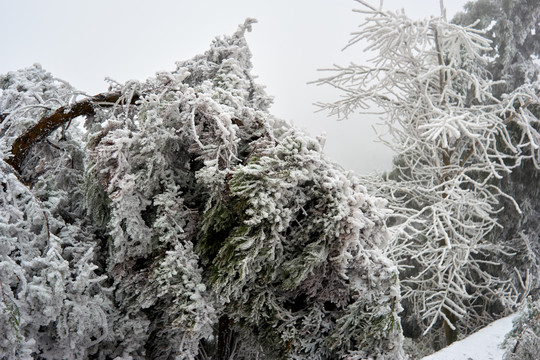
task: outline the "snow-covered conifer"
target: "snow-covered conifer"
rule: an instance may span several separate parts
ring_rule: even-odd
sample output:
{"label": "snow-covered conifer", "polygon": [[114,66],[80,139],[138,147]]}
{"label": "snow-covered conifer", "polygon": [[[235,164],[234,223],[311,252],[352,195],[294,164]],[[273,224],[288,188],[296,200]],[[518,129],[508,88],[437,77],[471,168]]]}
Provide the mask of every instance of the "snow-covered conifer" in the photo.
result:
{"label": "snow-covered conifer", "polygon": [[[13,133],[2,141],[1,194],[6,205],[0,209],[0,230],[9,240],[0,243],[0,278],[3,284],[0,330],[8,335],[0,345],[0,355],[15,358],[202,359],[211,358],[324,359],[402,359],[401,329],[397,316],[400,300],[397,267],[383,254],[388,238],[385,222],[387,211],[383,200],[369,195],[359,181],[323,156],[321,145],[285,122],[272,117],[268,111],[271,100],[250,74],[251,57],[244,35],[253,22],[249,19],[233,36],[217,38],[207,52],[143,82],[132,81],[122,84],[110,80],[109,93],[81,101],[70,87],[53,79],[58,103],[44,110],[32,102],[35,96],[23,87],[0,93],[0,114],[9,113],[1,125]],[[66,124],[38,143],[29,143],[13,162],[13,144],[35,124],[42,124],[52,112],[61,118],[73,114],[86,115],[86,133],[79,135],[80,127]],[[47,78],[53,78],[38,68],[17,73],[21,77]],[[28,100],[26,105],[12,100],[18,96]]]}
{"label": "snow-covered conifer", "polygon": [[[537,81],[540,70],[537,60],[540,55],[540,5],[537,1],[521,0],[511,1],[493,0],[485,1],[468,2],[463,12],[457,15],[452,21],[466,25],[476,23],[475,27],[486,31],[486,35],[492,42],[492,48],[487,51],[485,55],[488,63],[487,67],[494,80],[500,81],[495,88],[494,94],[500,98],[504,92],[510,93],[520,86]],[[504,200],[498,217],[501,227],[491,235],[514,250],[510,256],[503,256],[500,260],[503,266],[502,271],[512,274],[515,285],[525,294],[530,291],[534,292],[540,289],[540,214],[540,174],[534,166],[535,157],[525,159],[509,174],[500,179],[500,187],[519,204],[521,211],[517,211],[510,201]],[[518,138],[523,135],[520,127],[510,127],[509,131],[512,137]],[[537,107],[530,109],[537,118],[540,114]],[[531,157],[531,153],[524,149],[524,153]],[[538,129],[538,124],[534,125]]]}
{"label": "snow-covered conifer", "polygon": [[100,243],[94,235],[91,224],[85,216],[81,186],[83,177],[83,154],[74,126],[71,132],[58,131],[45,141],[36,145],[28,155],[19,174],[3,160],[10,158],[9,147],[14,139],[48,113],[74,99],[77,94],[69,85],[53,77],[38,66],[1,76],[0,112],[5,114],[2,124],[2,159],[0,165],[0,239],[1,333],[6,335],[0,345],[2,357],[10,359],[29,359],[39,357],[46,359],[75,358],[86,358],[99,352],[99,347],[108,337],[112,327],[109,318],[116,313],[108,286],[108,282],[99,265]]}
{"label": "snow-covered conifer", "polygon": [[207,272],[218,296],[240,337],[239,354],[249,354],[253,334],[260,339],[263,353],[274,353],[276,357],[293,359],[362,358],[375,354],[388,359],[400,357],[400,324],[395,314],[399,307],[399,293],[396,270],[381,251],[387,241],[384,225],[385,213],[380,200],[369,196],[355,178],[350,177],[324,158],[318,142],[292,131],[275,146],[271,143],[258,147],[243,164],[234,168],[224,190],[212,199],[202,221],[200,248],[205,262],[209,264]]}
{"label": "snow-covered conifer", "polygon": [[506,336],[504,344],[506,349],[503,360],[532,360],[537,359],[540,349],[540,300],[533,301],[530,297],[520,310],[518,317],[514,320],[512,330]]}
{"label": "snow-covered conifer", "polygon": [[492,77],[497,80],[504,80],[494,86],[494,94],[498,97],[505,93],[510,93],[523,84],[536,81],[540,72],[540,68],[535,60],[540,56],[540,6],[536,0],[480,0],[467,2],[463,12],[458,13],[452,21],[467,26],[471,25],[485,31],[485,35],[492,43],[491,48],[486,51],[488,61],[487,68]]}

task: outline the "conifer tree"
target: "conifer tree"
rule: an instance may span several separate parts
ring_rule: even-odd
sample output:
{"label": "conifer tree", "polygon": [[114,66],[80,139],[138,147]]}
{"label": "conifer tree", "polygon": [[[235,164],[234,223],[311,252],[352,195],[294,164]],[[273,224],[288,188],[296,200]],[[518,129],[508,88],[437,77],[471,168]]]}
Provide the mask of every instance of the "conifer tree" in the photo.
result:
{"label": "conifer tree", "polygon": [[457,14],[452,21],[467,26],[473,26],[477,29],[485,30],[485,35],[491,42],[491,47],[485,52],[488,60],[487,68],[494,80],[503,80],[494,87],[494,96],[499,97],[505,93],[510,93],[525,83],[536,81],[540,71],[535,59],[540,55],[540,6],[536,0],[478,0],[469,2],[464,6],[464,11]]}
{"label": "conifer tree", "polygon": [[513,322],[513,329],[505,336],[504,346],[506,350],[503,359],[506,360],[533,360],[537,358],[540,350],[540,321],[540,300],[533,301],[529,298],[519,312],[517,317]]}
{"label": "conifer tree", "polygon": [[[520,86],[537,81],[540,73],[540,66],[536,60],[540,55],[540,5],[537,1],[521,0],[510,1],[496,0],[468,2],[463,12],[456,15],[453,21],[465,25],[472,25],[484,31],[492,43],[492,48],[484,54],[487,60],[487,66],[493,79],[499,81],[493,94],[499,98],[504,94],[511,92]],[[512,196],[519,205],[521,211],[517,211],[507,200],[502,202],[502,210],[498,217],[501,228],[492,235],[513,249],[511,256],[505,256],[500,259],[504,271],[511,274],[516,287],[520,289],[524,295],[537,293],[540,287],[540,173],[534,163],[539,155],[537,150],[532,153],[524,149],[525,154],[531,158],[524,158],[519,166],[500,180],[500,185],[504,192]],[[516,138],[522,136],[520,128],[510,126],[509,133]],[[540,117],[540,109],[531,106],[530,110],[536,117]]]}
{"label": "conifer tree", "polygon": [[[398,316],[400,297],[397,269],[384,253],[388,238],[385,201],[369,195],[358,179],[325,158],[320,144],[285,122],[272,117],[268,111],[271,100],[250,74],[251,57],[244,35],[253,22],[249,19],[233,36],[216,38],[207,52],[143,82],[111,83],[109,92],[88,99],[37,66],[0,77],[1,150],[0,175],[0,278],[1,296],[0,307],[0,357],[11,359],[254,359],[403,359]],[[83,115],[85,131],[75,117]]]}

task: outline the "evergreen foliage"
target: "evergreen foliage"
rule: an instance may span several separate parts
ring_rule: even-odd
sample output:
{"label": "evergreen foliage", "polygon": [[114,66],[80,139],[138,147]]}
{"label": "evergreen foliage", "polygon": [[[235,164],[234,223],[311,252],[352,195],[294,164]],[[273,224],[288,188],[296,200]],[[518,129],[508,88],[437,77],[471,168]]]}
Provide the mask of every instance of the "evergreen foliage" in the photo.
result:
{"label": "evergreen foliage", "polygon": [[[203,239],[198,245],[205,250],[203,260],[209,262],[210,277],[229,317],[241,326],[252,330],[265,341],[267,349],[286,358],[305,359],[337,358],[340,353],[363,357],[376,353],[387,344],[395,341],[401,328],[394,312],[398,309],[397,273],[390,262],[382,256],[380,249],[385,246],[386,234],[383,230],[385,214],[378,199],[367,196],[357,181],[329,164],[321,155],[320,145],[315,141],[291,133],[276,146],[261,148],[243,165],[236,168],[229,181],[225,192],[210,202],[211,207],[202,220]],[[382,353],[382,358],[392,358],[397,355],[394,348]]]}
{"label": "evergreen foliage", "polygon": [[525,83],[537,80],[540,70],[535,60],[540,56],[540,6],[536,0],[476,0],[466,4],[463,12],[457,14],[452,21],[467,26],[471,25],[478,29],[485,31],[485,35],[491,42],[491,49],[485,52],[488,59],[487,68],[494,80],[503,80],[494,87],[494,95],[498,97],[505,93],[509,93]]}
{"label": "evergreen foliage", "polygon": [[533,301],[529,298],[528,300],[520,310],[518,317],[514,321],[512,330],[506,336],[504,344],[506,350],[503,360],[532,360],[537,359],[540,351],[540,300]]}
{"label": "evergreen foliage", "polygon": [[[511,92],[520,86],[537,81],[540,70],[537,60],[540,55],[540,2],[524,0],[509,1],[497,0],[482,0],[468,3],[465,7],[465,11],[457,15],[452,21],[466,25],[472,25],[486,32],[486,36],[492,41],[492,49],[485,54],[488,62],[487,66],[493,79],[499,82],[493,94],[500,98],[504,92]],[[538,164],[538,150],[531,152],[527,149],[523,149],[524,155],[531,156],[529,160],[525,156],[521,163],[500,181],[500,187],[518,203],[521,211],[516,211],[515,207],[508,201],[503,200],[498,220],[502,227],[491,235],[512,249],[512,256],[505,256],[500,259],[506,273],[512,274],[514,284],[524,295],[528,293],[535,294],[540,288],[540,200],[540,174],[537,170]],[[512,137],[517,138],[524,135],[519,127],[508,127]],[[532,107],[531,110],[538,119],[540,113],[538,107]],[[536,131],[540,130],[539,123],[533,124]]]}
{"label": "evergreen foliage", "polygon": [[0,76],[1,151],[0,174],[0,334],[0,357],[11,359],[254,359],[322,359],[402,359],[398,274],[395,265],[383,254],[388,240],[385,201],[370,195],[357,179],[325,158],[320,144],[288,124],[272,117],[268,111],[271,100],[250,74],[250,55],[244,36],[253,21],[249,20],[233,35],[216,39],[207,53],[177,64],[177,70],[160,73],[145,82],[110,83],[110,93],[120,94],[116,103],[94,104],[83,125],[77,118],[31,148],[18,172],[7,163],[13,142],[37,122],[64,106],[74,106],[82,95],[38,66]]}

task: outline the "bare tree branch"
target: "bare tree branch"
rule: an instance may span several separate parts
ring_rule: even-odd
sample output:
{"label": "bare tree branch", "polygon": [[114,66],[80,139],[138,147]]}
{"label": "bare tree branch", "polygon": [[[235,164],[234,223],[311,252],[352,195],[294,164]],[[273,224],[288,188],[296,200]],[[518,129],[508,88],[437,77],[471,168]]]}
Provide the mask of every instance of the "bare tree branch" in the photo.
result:
{"label": "bare tree branch", "polygon": [[[119,100],[122,94],[118,92],[112,92],[110,93],[102,93],[75,103],[69,106],[63,106],[59,108],[52,114],[41,119],[31,128],[15,140],[12,145],[11,152],[13,156],[6,161],[19,173],[20,167],[30,149],[48,136],[55,130],[64,124],[79,116],[92,115],[96,107],[102,107],[111,106]],[[133,104],[139,99],[138,95],[132,96],[131,103]]]}

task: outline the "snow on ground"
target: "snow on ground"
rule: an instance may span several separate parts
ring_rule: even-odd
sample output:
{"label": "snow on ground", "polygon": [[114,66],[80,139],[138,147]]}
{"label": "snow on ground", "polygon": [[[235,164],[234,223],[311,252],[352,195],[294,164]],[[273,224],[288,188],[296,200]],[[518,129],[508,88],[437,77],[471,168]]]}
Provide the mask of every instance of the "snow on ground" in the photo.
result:
{"label": "snow on ground", "polygon": [[501,360],[505,350],[498,346],[503,342],[505,336],[512,328],[512,322],[516,315],[514,314],[496,321],[466,338],[451,345],[433,354],[423,358],[422,360],[466,360],[470,359],[477,360]]}

